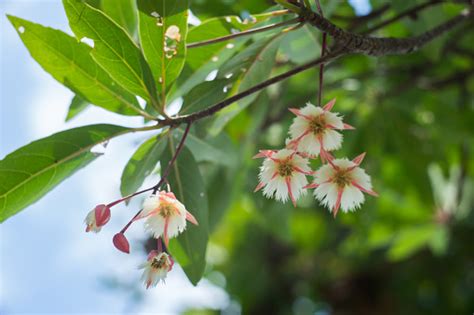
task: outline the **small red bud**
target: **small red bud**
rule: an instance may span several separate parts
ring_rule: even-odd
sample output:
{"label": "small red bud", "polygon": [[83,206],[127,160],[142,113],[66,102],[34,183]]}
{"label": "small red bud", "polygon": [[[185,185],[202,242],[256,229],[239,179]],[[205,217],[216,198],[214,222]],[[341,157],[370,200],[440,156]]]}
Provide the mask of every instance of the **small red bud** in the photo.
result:
{"label": "small red bud", "polygon": [[127,239],[123,233],[117,233],[113,238],[113,243],[116,248],[121,251],[128,254],[130,253],[130,247],[129,243]]}
{"label": "small red bud", "polygon": [[106,205],[102,204],[98,205],[94,208],[96,222],[97,227],[99,227],[103,226],[110,220],[111,214],[110,208]]}

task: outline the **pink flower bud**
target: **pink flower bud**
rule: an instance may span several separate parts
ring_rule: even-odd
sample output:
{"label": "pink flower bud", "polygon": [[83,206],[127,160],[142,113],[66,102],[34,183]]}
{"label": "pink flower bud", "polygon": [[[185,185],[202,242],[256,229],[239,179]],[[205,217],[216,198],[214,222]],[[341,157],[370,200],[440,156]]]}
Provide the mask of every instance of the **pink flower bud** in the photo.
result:
{"label": "pink flower bud", "polygon": [[130,253],[130,247],[129,243],[127,239],[123,233],[117,233],[113,238],[113,243],[116,248],[121,251],[128,254]]}
{"label": "pink flower bud", "polygon": [[96,223],[97,227],[99,227],[103,226],[110,220],[111,214],[110,208],[106,205],[102,204],[98,205],[97,205],[94,210]]}

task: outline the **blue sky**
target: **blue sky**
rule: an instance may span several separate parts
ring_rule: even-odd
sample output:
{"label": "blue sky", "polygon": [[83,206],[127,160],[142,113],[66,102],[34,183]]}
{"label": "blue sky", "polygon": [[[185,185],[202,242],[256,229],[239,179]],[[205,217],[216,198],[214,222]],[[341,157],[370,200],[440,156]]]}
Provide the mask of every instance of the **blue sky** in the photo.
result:
{"label": "blue sky", "polygon": [[[145,139],[144,135],[131,135],[111,142],[107,148],[106,153],[85,169],[80,171],[35,204],[0,225],[0,314],[103,313],[142,313],[175,314],[189,306],[223,307],[229,303],[227,294],[203,280],[197,288],[190,286],[180,268],[175,268],[168,278],[167,284],[146,292],[139,281],[141,273],[136,267],[146,256],[140,247],[141,241],[146,237],[140,224],[130,229],[130,239],[134,255],[124,255],[113,248],[110,241],[113,235],[135,211],[137,205],[115,207],[112,222],[98,235],[84,233],[83,219],[89,210],[96,204],[110,201],[119,198],[119,184],[121,171],[137,144]],[[69,123],[63,123],[72,93],[54,80],[31,58],[5,16],[6,13],[70,32],[59,0],[1,0],[0,8],[0,158],[19,147],[36,139],[47,136],[55,132],[77,126],[105,122],[130,126],[141,125],[140,119],[125,118],[105,111],[99,108],[91,108]],[[112,290],[103,284],[105,279],[118,279],[124,285],[124,289]],[[352,1],[357,3],[358,13],[365,14],[370,8],[365,1]],[[133,296],[142,296],[140,303],[133,303]]]}

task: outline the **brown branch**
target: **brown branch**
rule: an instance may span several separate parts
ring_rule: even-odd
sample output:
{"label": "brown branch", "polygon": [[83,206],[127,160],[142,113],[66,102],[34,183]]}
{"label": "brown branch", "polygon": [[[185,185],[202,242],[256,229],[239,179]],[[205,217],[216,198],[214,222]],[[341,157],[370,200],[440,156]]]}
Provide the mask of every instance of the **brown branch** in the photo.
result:
{"label": "brown branch", "polygon": [[323,32],[325,32],[332,36],[338,47],[342,47],[351,53],[360,53],[373,56],[380,56],[392,54],[406,54],[415,51],[432,40],[442,35],[473,15],[471,10],[466,10],[453,18],[422,34],[417,36],[403,39],[393,38],[383,38],[371,37],[346,31],[337,26],[317,13],[302,8],[301,14],[305,20]]}
{"label": "brown branch", "polygon": [[184,123],[190,123],[195,121],[212,115],[222,109],[241,99],[265,88],[275,83],[279,82],[296,74],[311,68],[333,60],[347,53],[341,50],[338,50],[324,56],[302,65],[294,68],[291,70],[271,78],[237,94],[211,106],[207,108],[189,115],[180,116],[169,119],[161,120],[159,125],[166,126],[175,126]]}
{"label": "brown branch", "polygon": [[349,32],[342,29],[332,23],[320,15],[303,7],[298,7],[291,3],[278,0],[280,4],[284,3],[285,6],[297,12],[308,22],[323,32],[327,33],[333,37],[336,42],[336,46],[332,52],[312,61],[269,79],[226,99],[200,111],[186,115],[163,119],[159,121],[159,125],[164,126],[175,126],[185,123],[191,123],[195,121],[212,115],[224,108],[243,98],[303,71],[319,65],[325,64],[341,56],[354,53],[376,56],[381,56],[391,54],[404,54],[412,52],[458,25],[472,15],[472,10],[465,10],[457,16],[418,36],[403,39],[389,38],[378,38]]}

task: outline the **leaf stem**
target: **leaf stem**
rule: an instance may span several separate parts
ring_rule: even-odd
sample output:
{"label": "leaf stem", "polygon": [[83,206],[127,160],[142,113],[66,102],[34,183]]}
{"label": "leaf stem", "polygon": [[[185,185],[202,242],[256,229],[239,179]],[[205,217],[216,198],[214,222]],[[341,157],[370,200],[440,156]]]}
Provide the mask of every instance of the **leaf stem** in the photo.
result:
{"label": "leaf stem", "polygon": [[[323,83],[324,63],[320,63],[322,64],[319,67],[319,79],[318,100],[318,106],[322,106],[322,99]],[[325,56],[327,41],[327,33],[323,31],[322,38],[321,57]],[[315,0],[316,4],[319,13],[323,18],[323,12],[319,0]]]}
{"label": "leaf stem", "polygon": [[293,19],[281,22],[268,25],[261,27],[248,30],[237,33],[232,34],[203,41],[191,43],[187,45],[187,48],[194,48],[212,44],[225,41],[239,37],[267,31],[273,29],[281,27],[286,25],[293,24],[297,23],[302,21],[302,18],[298,17]]}

